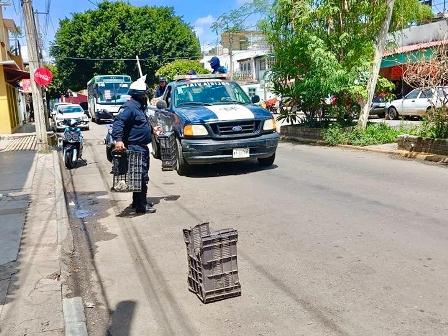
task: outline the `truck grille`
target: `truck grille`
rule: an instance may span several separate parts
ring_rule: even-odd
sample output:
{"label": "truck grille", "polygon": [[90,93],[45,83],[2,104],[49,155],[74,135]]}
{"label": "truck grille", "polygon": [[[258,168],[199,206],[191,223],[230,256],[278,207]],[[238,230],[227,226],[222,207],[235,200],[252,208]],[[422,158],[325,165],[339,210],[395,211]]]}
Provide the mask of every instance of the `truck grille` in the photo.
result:
{"label": "truck grille", "polygon": [[254,135],[259,133],[260,121],[256,120],[250,120],[248,121],[242,121],[222,122],[218,123],[210,124],[210,126],[215,136],[220,137],[242,137]]}

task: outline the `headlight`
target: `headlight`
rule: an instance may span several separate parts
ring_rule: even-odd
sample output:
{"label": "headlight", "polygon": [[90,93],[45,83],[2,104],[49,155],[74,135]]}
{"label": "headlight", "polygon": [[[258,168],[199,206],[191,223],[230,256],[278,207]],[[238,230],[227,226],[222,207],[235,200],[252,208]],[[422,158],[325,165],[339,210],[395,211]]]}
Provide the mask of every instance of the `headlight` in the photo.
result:
{"label": "headlight", "polygon": [[184,135],[187,136],[204,136],[208,135],[208,132],[206,128],[202,125],[186,125],[184,128]]}
{"label": "headlight", "polygon": [[264,121],[263,128],[264,131],[269,131],[276,130],[276,122],[274,118],[267,120]]}
{"label": "headlight", "polygon": [[87,115],[83,115],[81,119],[84,121],[88,120],[88,116]]}

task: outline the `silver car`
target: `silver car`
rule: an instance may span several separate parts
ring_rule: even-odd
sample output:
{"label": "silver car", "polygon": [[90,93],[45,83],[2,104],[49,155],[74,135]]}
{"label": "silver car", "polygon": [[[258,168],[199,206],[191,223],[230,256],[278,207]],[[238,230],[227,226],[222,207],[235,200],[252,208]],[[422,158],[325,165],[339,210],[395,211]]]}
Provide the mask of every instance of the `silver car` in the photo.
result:
{"label": "silver car", "polygon": [[425,116],[430,109],[441,107],[446,101],[448,97],[448,86],[440,87],[424,89],[419,88],[414,90],[407,94],[404,98],[391,101],[391,102],[386,105],[386,117],[389,119],[397,119],[401,116],[416,116],[421,117]]}

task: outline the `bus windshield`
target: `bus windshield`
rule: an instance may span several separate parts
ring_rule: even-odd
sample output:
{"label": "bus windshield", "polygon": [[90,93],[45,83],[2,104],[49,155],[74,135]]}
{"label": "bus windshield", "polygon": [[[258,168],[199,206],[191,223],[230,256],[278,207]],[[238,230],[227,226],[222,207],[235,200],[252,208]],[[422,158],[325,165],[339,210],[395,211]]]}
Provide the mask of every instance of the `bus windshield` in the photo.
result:
{"label": "bus windshield", "polygon": [[129,89],[129,83],[111,83],[99,82],[97,88],[97,102],[100,103],[110,104],[119,103],[123,103],[127,101],[129,97],[127,94]]}

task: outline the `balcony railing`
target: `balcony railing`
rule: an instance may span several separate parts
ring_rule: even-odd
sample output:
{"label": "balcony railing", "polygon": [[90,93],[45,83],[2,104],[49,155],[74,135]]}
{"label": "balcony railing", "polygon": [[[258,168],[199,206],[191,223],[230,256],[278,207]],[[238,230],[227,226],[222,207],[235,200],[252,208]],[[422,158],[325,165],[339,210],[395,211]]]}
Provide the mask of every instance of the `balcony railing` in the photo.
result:
{"label": "balcony railing", "polygon": [[255,81],[254,74],[253,75],[252,71],[235,71],[233,74],[233,76],[234,80],[238,81],[242,81],[246,82],[251,81]]}

